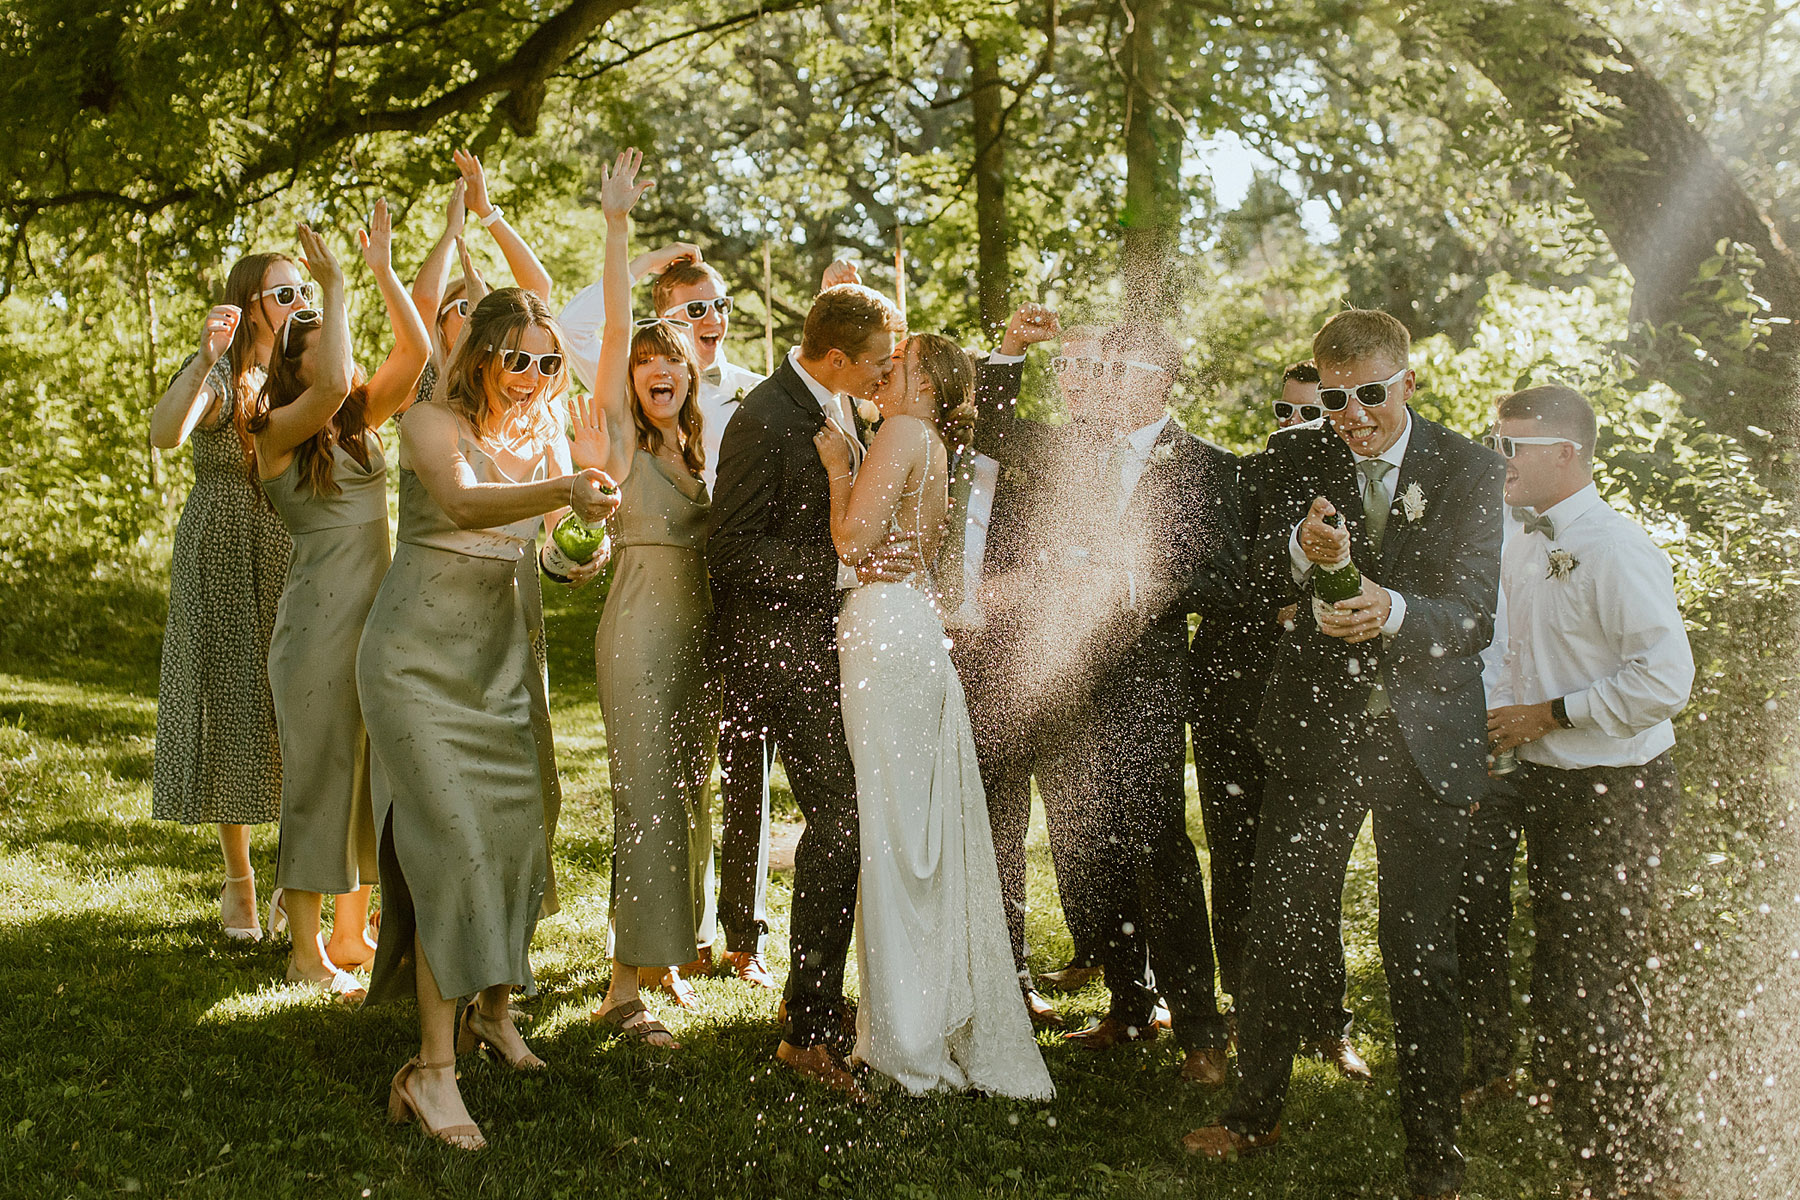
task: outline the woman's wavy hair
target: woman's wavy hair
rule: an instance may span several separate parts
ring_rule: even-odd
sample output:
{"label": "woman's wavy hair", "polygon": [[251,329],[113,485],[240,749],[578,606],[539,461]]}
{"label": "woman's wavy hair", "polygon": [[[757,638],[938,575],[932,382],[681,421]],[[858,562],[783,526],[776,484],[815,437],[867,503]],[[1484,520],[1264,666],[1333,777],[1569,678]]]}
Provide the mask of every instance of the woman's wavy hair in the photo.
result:
{"label": "woman's wavy hair", "polygon": [[654,455],[664,444],[663,433],[647,419],[630,370],[653,357],[662,356],[683,364],[689,382],[686,396],[677,416],[677,424],[684,440],[681,449],[683,462],[692,473],[699,474],[705,467],[705,452],[701,437],[702,418],[699,402],[700,371],[692,348],[678,327],[665,320],[634,330],[630,350],[627,383],[629,405],[637,433],[637,445]]}
{"label": "woman's wavy hair", "polygon": [[[294,450],[297,467],[296,491],[310,489],[316,495],[336,495],[342,490],[334,478],[333,448],[340,445],[365,471],[369,466],[366,381],[357,370],[353,388],[326,425]],[[277,335],[266,381],[246,426],[253,436],[267,427],[271,411],[294,403],[307,389],[298,372],[306,349],[320,338],[322,325],[289,329],[285,352],[280,330]]]}
{"label": "woman's wavy hair", "polygon": [[[255,363],[255,339],[253,314],[258,308],[257,294],[263,290],[265,276],[273,265],[284,262],[300,266],[291,256],[278,252],[259,252],[243,256],[235,262],[228,273],[222,303],[238,307],[242,316],[223,357],[232,382],[232,422],[246,456],[251,462],[251,480],[255,480],[253,435],[248,424],[256,412],[257,394],[248,387],[247,375]],[[274,330],[277,339],[281,330]]]}
{"label": "woman's wavy hair", "polygon": [[520,416],[535,439],[546,441],[560,429],[553,401],[567,387],[568,358],[561,330],[542,299],[530,291],[511,286],[488,293],[470,313],[463,334],[432,399],[459,414],[484,438],[498,433],[502,420],[510,417],[507,412],[490,410],[483,378],[487,371],[501,371],[499,351],[517,348],[525,330],[534,326],[548,331],[555,352],[563,356],[563,364],[534,403],[534,411]]}
{"label": "woman's wavy hair", "polygon": [[974,369],[968,354],[952,339],[941,334],[921,333],[912,335],[908,344],[916,346],[919,365],[931,385],[936,402],[936,424],[947,445],[954,447],[966,445],[972,440],[976,413],[973,398]]}

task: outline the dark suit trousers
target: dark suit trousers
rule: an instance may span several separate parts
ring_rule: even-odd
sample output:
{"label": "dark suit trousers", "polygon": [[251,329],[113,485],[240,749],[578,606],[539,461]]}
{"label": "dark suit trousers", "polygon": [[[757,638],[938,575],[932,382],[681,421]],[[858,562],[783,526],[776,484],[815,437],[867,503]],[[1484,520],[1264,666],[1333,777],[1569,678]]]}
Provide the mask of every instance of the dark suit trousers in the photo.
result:
{"label": "dark suit trousers", "polygon": [[1646,995],[1639,974],[1650,955],[1648,929],[1660,859],[1679,811],[1681,792],[1671,755],[1666,752],[1642,767],[1563,770],[1524,763],[1517,775],[1526,802],[1525,829],[1536,939],[1531,1004],[1537,1039],[1533,1052],[1535,1078],[1554,1096],[1554,1110],[1572,1156],[1588,1155],[1583,1172],[1603,1186],[1623,1183],[1635,1195],[1644,1179],[1661,1174],[1667,1158],[1658,1118],[1662,1099]]}
{"label": "dark suit trousers", "polygon": [[[1048,808],[1053,793],[1073,811],[1069,825],[1082,837],[1098,916],[1102,963],[1111,998],[1110,1015],[1128,1025],[1148,1028],[1158,993],[1169,1004],[1175,1038],[1187,1049],[1225,1047],[1227,1028],[1218,1008],[1204,876],[1186,827],[1185,724],[1175,703],[1108,705],[1108,716],[1091,710],[1071,726],[1082,735],[1058,757],[1051,785],[1042,784]],[[1155,689],[1157,681],[1141,681],[1142,686]]]}
{"label": "dark suit trousers", "polygon": [[1513,1015],[1509,934],[1513,919],[1512,879],[1523,826],[1524,807],[1517,772],[1490,780],[1490,786],[1470,820],[1457,927],[1460,996],[1470,1047],[1467,1086],[1480,1086],[1512,1074],[1518,1036]]}
{"label": "dark suit trousers", "polygon": [[1312,1015],[1334,999],[1331,974],[1319,967],[1338,953],[1342,886],[1349,858],[1365,814],[1373,810],[1380,910],[1379,937],[1395,1029],[1401,1118],[1407,1136],[1406,1167],[1412,1191],[1433,1196],[1460,1187],[1464,1163],[1454,1141],[1460,1116],[1461,1027],[1456,985],[1455,908],[1461,880],[1467,818],[1465,810],[1444,805],[1418,773],[1393,717],[1353,723],[1356,733],[1341,755],[1307,763],[1288,756],[1272,770],[1265,792],[1258,837],[1249,942],[1249,979],[1240,1012],[1238,1084],[1223,1117],[1224,1125],[1242,1134],[1265,1134],[1278,1122],[1292,1072],[1292,1059]]}
{"label": "dark suit trousers", "polygon": [[[845,963],[851,937],[860,859],[856,782],[843,725],[834,618],[828,613],[784,614],[778,624],[771,614],[753,614],[740,623],[725,622],[721,657],[725,720],[720,742],[728,836],[736,820],[740,840],[756,826],[755,813],[762,808],[763,765],[778,753],[807,823],[797,848],[790,940],[791,963],[786,992],[787,1040],[801,1047],[838,1038]],[[732,949],[751,948],[741,937],[758,929],[741,885],[721,901],[721,917]]]}
{"label": "dark suit trousers", "polygon": [[[1268,770],[1247,728],[1211,721],[1193,726],[1193,748],[1211,871],[1211,929],[1223,989],[1237,1001],[1244,995],[1247,939],[1252,899],[1257,831]],[[1319,968],[1327,973],[1327,1001],[1301,1035],[1309,1043],[1344,1036],[1353,1016],[1342,1003],[1346,990],[1346,975],[1340,942],[1338,952]]]}

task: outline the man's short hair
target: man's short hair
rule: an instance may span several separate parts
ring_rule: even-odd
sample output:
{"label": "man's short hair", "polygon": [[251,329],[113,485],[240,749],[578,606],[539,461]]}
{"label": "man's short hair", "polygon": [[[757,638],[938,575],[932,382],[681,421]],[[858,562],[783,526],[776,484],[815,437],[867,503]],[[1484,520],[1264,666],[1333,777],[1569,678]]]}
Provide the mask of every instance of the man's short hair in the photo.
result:
{"label": "man's short hair", "polygon": [[1382,311],[1351,308],[1336,314],[1318,331],[1313,340],[1313,361],[1320,368],[1342,367],[1354,362],[1378,358],[1389,360],[1400,368],[1407,367],[1410,353],[1410,334],[1399,320]]}
{"label": "man's short hair", "polygon": [[711,264],[689,258],[684,258],[671,263],[653,282],[651,296],[655,315],[661,315],[671,306],[670,296],[675,289],[711,280],[716,284],[721,294],[728,294],[729,290],[723,277]]}
{"label": "man's short hair", "polygon": [[859,358],[878,334],[885,331],[898,335],[905,332],[905,325],[895,304],[876,291],[860,284],[841,284],[822,291],[814,301],[805,321],[801,351],[809,359],[821,359],[832,349],[838,349],[852,359]]}
{"label": "man's short hair", "polygon": [[1072,342],[1098,342],[1104,334],[1104,328],[1098,324],[1077,324],[1064,327],[1059,334],[1059,341],[1064,344]]}
{"label": "man's short hair", "polygon": [[1283,383],[1292,382],[1317,385],[1320,381],[1320,374],[1316,363],[1310,359],[1295,363],[1287,367],[1283,374]]}
{"label": "man's short hair", "polygon": [[1124,322],[1107,329],[1100,338],[1102,351],[1121,359],[1140,361],[1159,368],[1174,376],[1180,372],[1182,356],[1179,344],[1163,325],[1151,322]]}
{"label": "man's short hair", "polygon": [[1513,392],[1500,398],[1496,405],[1497,419],[1502,420],[1534,420],[1546,435],[1568,438],[1579,443],[1585,457],[1592,459],[1597,439],[1597,417],[1589,401],[1575,389],[1561,385],[1544,385]]}

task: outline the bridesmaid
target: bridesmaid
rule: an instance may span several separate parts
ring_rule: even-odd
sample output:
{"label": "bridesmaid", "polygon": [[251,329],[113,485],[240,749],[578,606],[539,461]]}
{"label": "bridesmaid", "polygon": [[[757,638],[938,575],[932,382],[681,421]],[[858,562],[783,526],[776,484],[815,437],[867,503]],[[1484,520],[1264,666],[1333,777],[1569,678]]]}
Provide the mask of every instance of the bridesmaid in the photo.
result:
{"label": "bridesmaid", "polygon": [[[471,312],[468,329],[448,363],[442,399],[412,407],[401,422],[398,545],[365,625],[357,662],[358,689],[373,758],[375,822],[384,908],[368,1002],[382,1003],[417,994],[421,1049],[392,1079],[389,1107],[394,1120],[417,1118],[428,1135],[465,1150],[486,1145],[457,1090],[454,1055],[484,1042],[517,1070],[543,1068],[515,1029],[508,1002],[513,987],[533,989],[528,947],[550,897],[549,841],[555,823],[555,771],[543,694],[541,609],[533,540],[539,524],[553,525],[569,507],[589,523],[604,520],[618,504],[611,481],[597,469],[606,453],[604,427],[582,418],[565,437],[554,404],[568,380],[560,333],[540,297],[510,287],[491,293]],[[576,583],[592,578],[603,564],[598,558],[577,572]],[[457,999],[477,997],[463,1012],[458,1030]]]}
{"label": "bridesmaid", "polygon": [[[356,692],[356,653],[365,619],[389,564],[385,458],[378,430],[411,396],[429,352],[428,334],[391,264],[391,224],[385,201],[380,201],[358,243],[384,297],[395,348],[366,384],[355,381],[342,272],[323,240],[304,224],[299,231],[308,262],[323,291],[321,309],[293,313],[283,329],[257,414],[250,422],[262,487],[295,539],[270,656],[270,675],[283,753],[283,805],[270,933],[285,919],[293,928],[287,982],[311,982],[346,1002],[360,1001],[365,989],[342,968],[365,965],[375,950],[365,933],[369,896],[377,871],[370,794],[367,738]],[[331,945],[320,934],[322,897],[336,896]]]}
{"label": "bridesmaid", "polygon": [[224,860],[220,921],[228,939],[254,942],[262,937],[249,851],[250,825],[280,819],[281,761],[267,671],[268,652],[290,550],[288,531],[256,492],[247,419],[264,378],[276,334],[291,313],[309,306],[316,296],[294,260],[280,253],[256,253],[238,260],[227,275],[224,302],[208,311],[197,354],[191,355],[151,413],[149,440],[157,449],[172,450],[193,437],[195,482],[176,529],[158,701],[152,816],[189,824],[216,824]]}
{"label": "bridesmaid", "polygon": [[[547,272],[523,238],[505,220],[502,210],[488,199],[486,175],[479,160],[468,150],[456,150],[452,161],[460,173],[447,206],[444,231],[423,262],[411,288],[416,311],[429,318],[433,342],[431,360],[418,383],[418,399],[429,399],[444,363],[453,351],[469,313],[488,291],[469,262],[463,237],[468,212],[494,237],[517,285],[549,303],[551,282]],[[452,251],[458,254],[465,274],[451,280],[448,275]]]}
{"label": "bridesmaid", "polygon": [[698,835],[708,822],[707,788],[718,725],[718,698],[709,685],[705,648],[712,606],[704,553],[710,501],[704,483],[697,363],[679,322],[655,318],[630,325],[629,211],[652,183],[635,181],[642,153],[624,152],[603,176],[601,200],[608,227],[603,278],[607,314],[595,379],[594,403],[602,406],[605,427],[614,431],[603,469],[622,484],[622,499],[610,531],[617,565],[596,638],[596,668],[608,749],[614,816],[611,913],[615,954],[608,991],[594,1018],[633,1039],[664,1047],[676,1046],[666,1029],[650,1015],[638,992],[643,982],[667,977],[679,1000],[691,1002],[692,988],[680,981],[679,966],[697,958],[697,928],[705,907],[710,840]]}

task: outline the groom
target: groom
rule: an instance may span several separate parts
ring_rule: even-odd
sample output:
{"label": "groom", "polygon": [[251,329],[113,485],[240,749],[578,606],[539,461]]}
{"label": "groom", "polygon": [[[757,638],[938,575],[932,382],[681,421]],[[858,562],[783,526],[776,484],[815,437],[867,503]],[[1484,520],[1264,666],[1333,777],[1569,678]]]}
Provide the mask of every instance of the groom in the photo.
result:
{"label": "groom", "polygon": [[[856,574],[839,564],[831,536],[828,478],[812,439],[829,425],[851,444],[853,463],[862,457],[849,397],[866,397],[885,379],[902,321],[893,305],[869,288],[849,283],[822,290],[806,319],[803,340],[738,407],[724,433],[707,546],[724,705],[720,750],[726,820],[760,811],[767,769],[778,752],[807,823],[797,848],[784,1033],[777,1057],[800,1075],[857,1098],[862,1092],[833,1050],[844,1029],[843,978],[852,931],[860,858],[855,775],[844,732],[835,628],[841,588],[857,586]],[[731,946],[749,946],[759,934],[755,913],[739,903],[720,913]],[[916,561],[888,567],[901,579],[915,566]]]}

